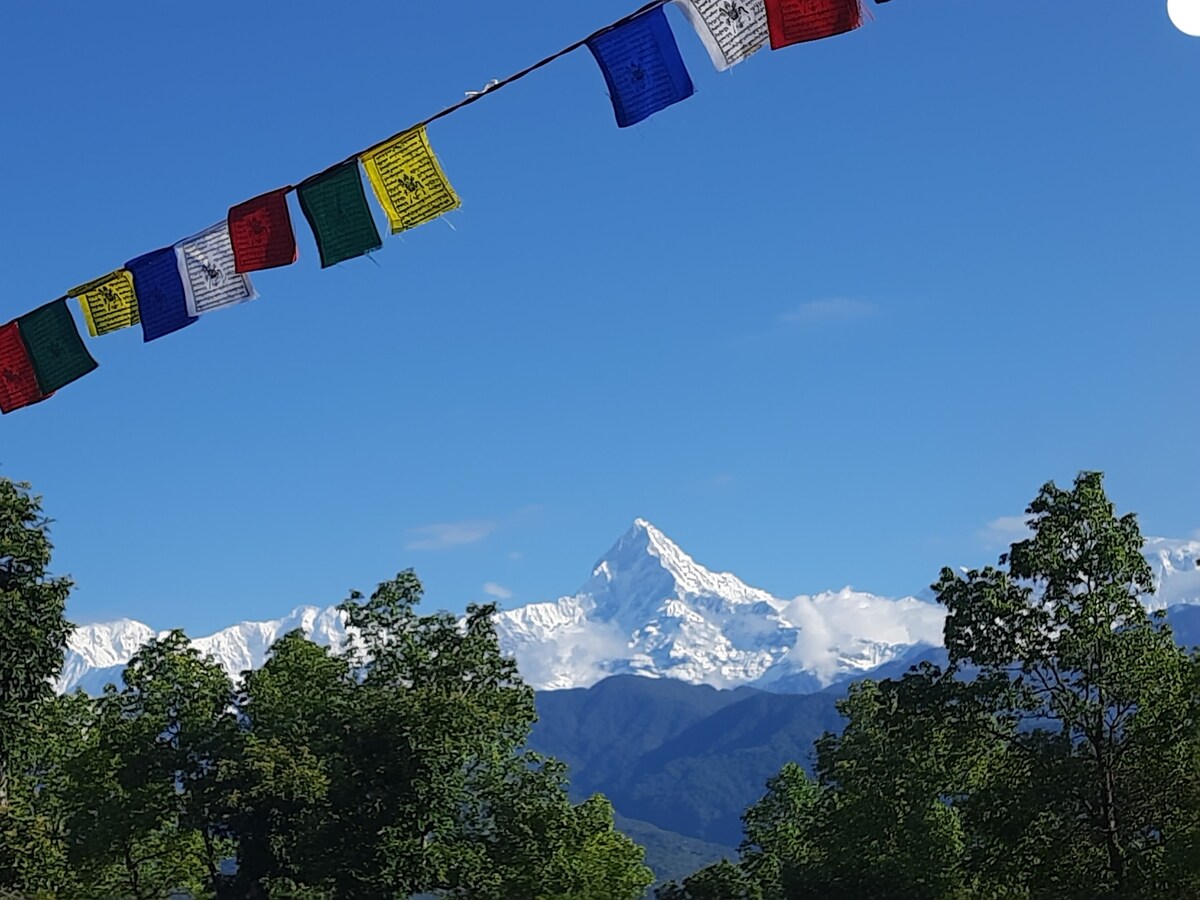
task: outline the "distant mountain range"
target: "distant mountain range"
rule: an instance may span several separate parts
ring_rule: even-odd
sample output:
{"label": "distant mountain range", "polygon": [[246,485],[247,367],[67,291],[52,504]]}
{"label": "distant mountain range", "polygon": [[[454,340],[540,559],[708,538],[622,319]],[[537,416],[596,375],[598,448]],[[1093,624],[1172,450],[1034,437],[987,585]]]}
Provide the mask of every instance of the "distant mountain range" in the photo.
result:
{"label": "distant mountain range", "polygon": [[[503,651],[515,655],[523,678],[538,690],[585,688],[613,674],[632,674],[724,688],[751,686],[777,693],[807,693],[900,665],[941,645],[943,610],[926,594],[895,599],[846,589],[782,599],[746,584],[730,573],[711,571],[695,561],[649,522],[639,519],[594,566],[590,578],[572,595],[499,612],[496,623]],[[278,620],[240,623],[193,641],[199,649],[214,656],[232,676],[261,665],[274,640],[297,627],[315,641],[339,647],[349,639],[338,610],[305,606]],[[108,682],[117,681],[124,665],[155,631],[131,619],[116,622],[82,626],[74,632],[58,689],[97,692]],[[1157,592],[1145,602],[1153,609],[1200,603],[1200,542],[1151,538],[1144,551],[1155,572]]]}

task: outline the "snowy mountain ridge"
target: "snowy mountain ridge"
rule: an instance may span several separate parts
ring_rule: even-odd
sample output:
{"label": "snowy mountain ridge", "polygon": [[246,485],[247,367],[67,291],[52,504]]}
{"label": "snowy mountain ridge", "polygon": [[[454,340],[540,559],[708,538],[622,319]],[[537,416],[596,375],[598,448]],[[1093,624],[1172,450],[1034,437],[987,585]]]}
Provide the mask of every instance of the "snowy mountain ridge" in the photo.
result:
{"label": "snowy mountain ridge", "polygon": [[[523,679],[538,690],[586,687],[612,674],[627,673],[707,684],[721,688],[751,685],[774,691],[803,693],[863,675],[920,648],[941,645],[943,611],[937,604],[916,597],[888,598],[847,588],[784,600],[745,583],[729,572],[713,572],[694,560],[648,521],[639,518],[594,567],[591,576],[575,594],[499,612],[495,619],[502,650],[516,657]],[[344,618],[335,607],[300,606],[281,619],[239,623],[192,642],[202,653],[211,654],[233,678],[262,664],[275,640],[297,628],[319,643],[339,649],[348,641]],[[105,683],[118,681],[122,667],[155,632],[143,623],[127,620],[82,626],[73,633],[58,690],[100,691]],[[1183,603],[1200,604],[1200,542],[1149,538],[1144,552],[1154,571],[1158,593],[1146,601],[1152,610]]]}

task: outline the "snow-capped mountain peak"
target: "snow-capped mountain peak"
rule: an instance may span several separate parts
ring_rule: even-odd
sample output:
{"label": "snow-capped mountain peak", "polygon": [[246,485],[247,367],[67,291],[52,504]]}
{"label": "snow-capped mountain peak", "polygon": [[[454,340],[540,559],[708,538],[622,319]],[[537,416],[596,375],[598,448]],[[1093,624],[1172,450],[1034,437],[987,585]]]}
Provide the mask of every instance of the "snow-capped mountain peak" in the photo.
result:
{"label": "snow-capped mountain peak", "polygon": [[764,603],[773,607],[778,601],[767,592],[747,585],[729,572],[715,573],[701,565],[647,520],[638,518],[593,568],[592,578],[581,587],[575,597],[590,597],[592,614],[599,619],[629,626],[644,622],[646,614],[655,612],[666,599],[675,599],[692,602],[705,598],[722,601],[730,607]]}
{"label": "snow-capped mountain peak", "polygon": [[1161,609],[1181,603],[1195,603],[1200,596],[1200,540],[1176,540],[1164,538],[1147,538],[1143,552],[1152,567],[1156,592],[1147,604],[1153,609]]}
{"label": "snow-capped mountain peak", "polygon": [[[729,572],[714,572],[697,562],[647,520],[638,518],[593,568],[592,577],[573,595],[500,613],[496,620],[503,647],[516,655],[524,678],[540,688],[560,688],[590,684],[606,675],[627,672],[731,688],[740,684],[787,684],[790,689],[811,689],[828,683],[844,672],[856,672],[892,659],[891,645],[900,653],[914,643],[940,638],[941,611],[929,604],[920,604],[929,614],[908,617],[921,625],[916,636],[902,628],[880,633],[894,617],[886,613],[897,601],[849,592],[785,600],[748,585]],[[869,597],[875,606],[871,614],[861,617],[851,602],[851,596]],[[852,635],[831,620],[850,619],[866,633]]]}

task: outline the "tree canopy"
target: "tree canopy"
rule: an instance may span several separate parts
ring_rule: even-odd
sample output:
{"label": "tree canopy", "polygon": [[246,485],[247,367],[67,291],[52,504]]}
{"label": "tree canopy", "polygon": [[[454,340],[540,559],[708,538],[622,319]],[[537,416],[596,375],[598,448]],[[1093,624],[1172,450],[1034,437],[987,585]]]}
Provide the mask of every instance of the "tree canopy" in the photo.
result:
{"label": "tree canopy", "polygon": [[38,501],[22,486],[0,481],[0,787],[0,896],[151,900],[184,891],[198,898],[406,898],[420,894],[493,900],[636,900],[654,879],[642,862],[643,850],[614,828],[612,806],[600,795],[572,804],[562,763],[530,753],[524,745],[535,716],[532,692],[499,648],[491,606],[471,606],[462,620],[448,614],[418,614],[423,586],[411,570],[382,583],[367,599],[354,592],[341,607],[353,640],[334,651],[293,632],[276,641],[264,666],[235,682],[177,630],[146,643],[100,697],[52,694],[70,628],[63,614],[70,581],[47,576],[50,548]]}
{"label": "tree canopy", "polygon": [[898,680],[858,683],[839,706],[846,728],[818,741],[815,780],[797,766],[786,767],[744,816],[745,836],[738,861],[707,869],[658,891],[661,900],[699,900],[710,896],[792,898],[1180,898],[1200,896],[1200,658],[1179,648],[1159,615],[1149,615],[1141,598],[1155,590],[1135,515],[1117,515],[1097,472],[1084,472],[1068,490],[1048,482],[1026,509],[1031,536],[1014,543],[996,566],[962,573],[946,568],[933,588],[946,611],[944,638],[950,659],[945,670],[926,663]]}

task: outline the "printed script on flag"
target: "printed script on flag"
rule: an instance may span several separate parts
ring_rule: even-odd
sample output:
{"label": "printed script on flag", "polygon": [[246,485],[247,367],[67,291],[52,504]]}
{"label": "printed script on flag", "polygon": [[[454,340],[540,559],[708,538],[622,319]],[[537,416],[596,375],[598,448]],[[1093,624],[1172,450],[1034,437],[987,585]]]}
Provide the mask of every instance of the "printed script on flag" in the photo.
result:
{"label": "printed script on flag", "polygon": [[460,201],[447,179],[431,148],[425,128],[421,127],[408,132],[363,156],[362,161],[377,198],[388,216],[390,229],[393,234],[416,227],[460,206]]}
{"label": "printed script on flag", "polygon": [[723,71],[744,60],[766,45],[769,36],[765,0],[674,0],[697,33],[718,70]]}
{"label": "printed script on flag", "polygon": [[196,316],[257,297],[248,275],[235,272],[235,258],[227,220],[223,221],[177,244],[176,249],[180,275],[183,282],[188,315]]}
{"label": "printed script on flag", "polygon": [[68,291],[68,296],[78,299],[90,336],[96,337],[139,324],[139,310],[132,275],[124,268]]}

